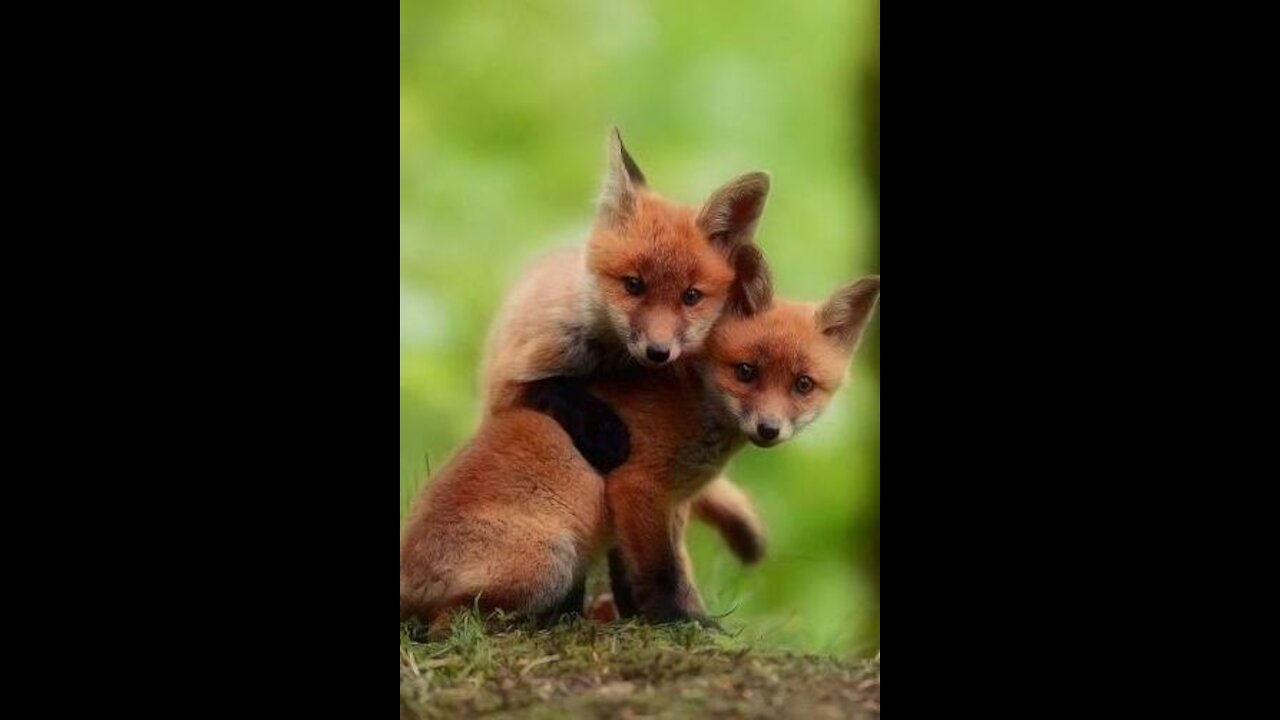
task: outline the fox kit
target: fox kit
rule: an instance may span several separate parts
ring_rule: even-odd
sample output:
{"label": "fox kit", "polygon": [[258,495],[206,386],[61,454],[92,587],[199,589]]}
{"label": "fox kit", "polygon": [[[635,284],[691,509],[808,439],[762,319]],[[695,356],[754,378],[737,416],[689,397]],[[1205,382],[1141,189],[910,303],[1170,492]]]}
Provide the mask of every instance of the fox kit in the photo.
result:
{"label": "fox kit", "polygon": [[[631,446],[627,431],[610,408],[586,392],[583,385],[565,378],[603,374],[637,364],[647,368],[661,368],[698,349],[732,297],[730,259],[739,248],[750,246],[769,191],[769,177],[760,171],[743,175],[716,190],[700,209],[679,206],[653,192],[615,127],[607,138],[607,171],[597,217],[585,248],[565,250],[548,256],[526,273],[508,296],[490,335],[482,377],[487,415],[515,406],[531,407],[554,417],[570,434],[582,455],[603,474],[624,462]],[[747,563],[758,561],[763,551],[761,528],[747,496],[725,479],[713,485],[694,507],[697,516],[717,527],[737,556]]]}
{"label": "fox kit", "polygon": [[714,192],[700,209],[678,206],[653,192],[614,128],[608,138],[608,168],[597,217],[585,249],[570,249],[546,257],[523,277],[504,302],[489,341],[483,378],[487,409],[491,413],[519,403],[522,384],[550,377],[588,375],[615,361],[630,359],[648,368],[662,367],[699,348],[724,307],[734,276],[728,260],[736,248],[751,242],[769,190],[769,176],[758,172],[741,176]]}
{"label": "fox kit", "polygon": [[608,381],[593,384],[592,391],[616,408],[633,434],[630,460],[610,475],[605,489],[617,546],[610,556],[615,601],[622,615],[638,614],[655,621],[694,619],[706,622],[682,539],[692,501],[746,442],[768,448],[788,440],[818,418],[845,379],[849,363],[879,300],[879,277],[869,277],[838,290],[823,306],[783,301],[749,317],[727,316],[710,335],[703,359],[687,367],[672,367],[642,384]]}
{"label": "fox kit", "polygon": [[[536,615],[581,606],[580,583],[595,553],[616,544],[610,558],[615,600],[623,614],[638,614],[656,622],[695,619],[709,623],[694,584],[682,534],[699,492],[720,473],[730,457],[748,441],[765,448],[783,442],[817,418],[844,379],[846,368],[879,298],[878,276],[841,289],[821,307],[784,302],[746,317],[728,316],[716,327],[702,357],[651,372],[599,378],[590,382],[590,391],[610,403],[634,433],[630,459],[603,483],[551,417],[522,407],[487,418],[476,438],[439,473],[415,509],[401,546],[401,619],[417,614],[440,632],[455,609],[473,606]],[[759,253],[752,246],[739,256],[739,269]],[[762,306],[748,298],[737,304],[748,314]]]}

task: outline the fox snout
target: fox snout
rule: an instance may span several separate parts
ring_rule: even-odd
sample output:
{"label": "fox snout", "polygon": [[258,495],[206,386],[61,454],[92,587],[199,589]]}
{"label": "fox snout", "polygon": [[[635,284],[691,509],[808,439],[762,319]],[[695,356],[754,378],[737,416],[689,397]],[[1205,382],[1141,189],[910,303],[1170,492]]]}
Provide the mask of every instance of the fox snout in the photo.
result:
{"label": "fox snout", "polygon": [[662,364],[666,362],[670,359],[671,353],[670,349],[665,346],[653,344],[649,344],[646,348],[646,358],[650,361],[656,364]]}
{"label": "fox snout", "polygon": [[794,424],[787,418],[770,414],[761,414],[753,413],[744,421],[742,429],[752,443],[759,447],[766,448],[789,440],[794,435]]}
{"label": "fox snout", "polygon": [[646,324],[633,327],[628,345],[628,349],[637,360],[648,367],[659,367],[674,361],[680,357],[684,348],[680,338],[679,318],[674,316],[649,317]]}
{"label": "fox snout", "polygon": [[637,333],[636,339],[628,344],[628,348],[633,357],[642,364],[649,367],[661,367],[677,359],[681,354],[682,348],[674,339],[665,341],[651,339]]}

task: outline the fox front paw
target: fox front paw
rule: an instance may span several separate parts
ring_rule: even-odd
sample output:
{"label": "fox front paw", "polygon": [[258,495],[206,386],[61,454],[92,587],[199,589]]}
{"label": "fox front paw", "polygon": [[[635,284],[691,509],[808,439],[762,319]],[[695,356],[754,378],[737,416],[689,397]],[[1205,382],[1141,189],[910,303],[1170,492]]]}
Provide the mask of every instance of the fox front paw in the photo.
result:
{"label": "fox front paw", "polygon": [[708,630],[722,631],[720,624],[714,619],[699,610],[680,607],[678,603],[665,600],[648,602],[640,613],[641,617],[649,623],[660,625],[693,622]]}

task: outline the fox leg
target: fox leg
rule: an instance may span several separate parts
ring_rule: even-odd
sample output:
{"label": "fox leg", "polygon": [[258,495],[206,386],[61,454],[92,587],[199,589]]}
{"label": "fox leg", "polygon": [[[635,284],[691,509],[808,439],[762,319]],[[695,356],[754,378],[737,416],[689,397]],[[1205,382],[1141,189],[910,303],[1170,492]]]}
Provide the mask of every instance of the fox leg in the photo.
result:
{"label": "fox leg", "polygon": [[692,561],[688,551],[687,542],[685,536],[691,513],[691,503],[685,502],[676,509],[673,527],[673,541],[680,573],[687,584],[685,591],[687,595],[687,605],[695,611],[698,621],[704,625],[710,627],[719,628],[719,624],[707,616],[704,603],[696,584],[696,578]]}
{"label": "fox leg", "polygon": [[648,620],[660,623],[694,620],[706,625],[715,625],[706,615],[692,578],[683,546],[683,526],[687,519],[687,507],[670,505],[665,489],[647,477],[644,470],[625,466],[610,478],[607,489],[618,543],[616,559],[611,558],[611,571],[620,565],[626,579],[617,583],[623,587],[622,599],[615,593],[620,612],[631,610]]}
{"label": "fox leg", "polygon": [[608,554],[611,594],[620,618],[624,619],[634,617],[639,613],[630,579],[619,547],[614,547]]}
{"label": "fox leg", "polygon": [[766,543],[763,527],[750,496],[724,476],[720,476],[707,485],[691,502],[694,515],[715,528],[735,555],[746,565],[757,564],[764,556]]}
{"label": "fox leg", "polygon": [[623,464],[630,454],[630,435],[626,425],[609,404],[589,392],[584,380],[577,378],[555,377],[529,383],[524,394],[524,405],[552,418],[564,429],[583,458],[602,474],[607,474]]}
{"label": "fox leg", "polygon": [[560,376],[578,376],[590,374],[592,365],[582,347],[573,337],[565,338],[561,328],[547,328],[521,339],[509,338],[499,342],[502,347],[501,357],[490,359],[482,371],[482,394],[487,416],[492,416],[522,404],[527,386],[542,379]]}
{"label": "fox leg", "polygon": [[[676,550],[676,559],[680,574],[687,582],[684,605],[690,617],[696,620],[705,626],[718,628],[719,624],[706,615],[704,605],[694,580],[695,576],[692,563],[684,537],[684,531],[687,526],[690,510],[690,506],[686,504],[677,509],[673,529],[675,533],[673,546]],[[630,618],[641,614],[635,598],[635,594],[620,547],[614,547],[608,555],[612,599],[619,618]]]}

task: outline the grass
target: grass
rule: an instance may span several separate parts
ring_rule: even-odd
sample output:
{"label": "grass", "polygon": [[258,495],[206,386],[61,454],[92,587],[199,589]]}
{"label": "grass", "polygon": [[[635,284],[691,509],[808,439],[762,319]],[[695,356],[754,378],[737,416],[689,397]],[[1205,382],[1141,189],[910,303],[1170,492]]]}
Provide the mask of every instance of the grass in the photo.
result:
{"label": "grass", "polygon": [[875,718],[880,716],[880,660],[865,661],[759,650],[730,635],[707,632],[694,625],[655,627],[634,623],[602,624],[580,619],[544,629],[466,614],[458,617],[447,641],[425,642],[419,627],[400,626],[400,720],[464,717],[515,718]]}

